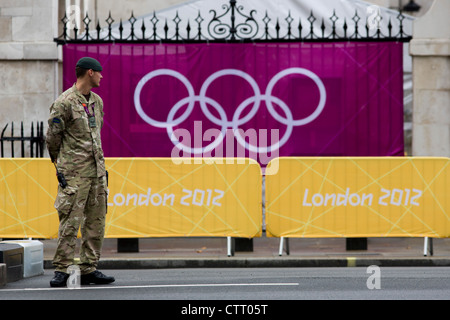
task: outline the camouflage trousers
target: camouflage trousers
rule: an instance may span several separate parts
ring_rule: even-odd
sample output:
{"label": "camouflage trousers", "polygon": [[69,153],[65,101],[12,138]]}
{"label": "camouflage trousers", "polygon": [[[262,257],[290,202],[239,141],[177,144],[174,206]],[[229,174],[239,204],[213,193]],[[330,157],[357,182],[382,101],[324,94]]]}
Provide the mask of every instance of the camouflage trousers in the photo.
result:
{"label": "camouflage trousers", "polygon": [[57,248],[53,261],[56,271],[67,272],[67,268],[74,263],[74,258],[78,232],[81,226],[80,262],[78,265],[82,274],[86,274],[95,271],[98,264],[103,243],[105,226],[105,220],[107,204],[107,196],[106,177],[94,178],[86,178],[77,177],[73,178],[66,178],[68,185],[65,189],[58,187],[58,193],[55,202],[55,208],[57,209],[60,223],[58,234]]}

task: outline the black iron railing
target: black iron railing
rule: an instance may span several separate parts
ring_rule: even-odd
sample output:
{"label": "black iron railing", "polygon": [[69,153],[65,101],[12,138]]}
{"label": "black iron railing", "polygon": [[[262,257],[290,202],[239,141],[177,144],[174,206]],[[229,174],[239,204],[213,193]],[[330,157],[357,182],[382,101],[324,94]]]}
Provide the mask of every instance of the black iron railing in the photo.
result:
{"label": "black iron railing", "polygon": [[356,10],[351,19],[340,19],[334,10],[332,15],[328,19],[322,18],[317,18],[312,11],[307,19],[294,18],[290,13],[285,17],[270,17],[266,10],[264,17],[258,19],[256,10],[245,11],[243,6],[237,4],[237,0],[230,0],[228,4],[223,4],[221,14],[215,10],[209,10],[208,22],[199,11],[197,17],[191,20],[183,21],[177,12],[171,21],[166,19],[159,18],[154,12],[152,16],[142,19],[135,18],[133,13],[125,24],[121,19],[117,26],[110,13],[102,27],[99,21],[93,30],[91,26],[91,19],[87,13],[82,21],[81,26],[73,25],[66,15],[62,18],[63,28],[62,34],[54,40],[59,44],[86,42],[211,42],[285,42],[322,42],[351,41],[392,41],[407,42],[411,40],[411,35],[406,34],[404,30],[404,21],[406,17],[401,11],[394,15],[390,15],[382,31],[381,24],[383,18],[379,11],[369,16]]}
{"label": "black iron railing", "polygon": [[43,129],[43,122],[37,122],[36,127],[36,135],[33,122],[31,125],[31,136],[25,136],[24,133],[23,123],[21,121],[20,136],[14,136],[14,123],[11,123],[10,136],[5,136],[5,132],[8,126],[7,123],[1,132],[0,140],[1,152],[1,158],[5,157],[4,143],[10,143],[10,150],[11,154],[10,157],[15,158],[15,143],[18,142],[20,143],[21,157],[25,157],[26,153],[25,142],[29,142],[29,157],[38,157],[42,158],[44,153],[45,139]]}

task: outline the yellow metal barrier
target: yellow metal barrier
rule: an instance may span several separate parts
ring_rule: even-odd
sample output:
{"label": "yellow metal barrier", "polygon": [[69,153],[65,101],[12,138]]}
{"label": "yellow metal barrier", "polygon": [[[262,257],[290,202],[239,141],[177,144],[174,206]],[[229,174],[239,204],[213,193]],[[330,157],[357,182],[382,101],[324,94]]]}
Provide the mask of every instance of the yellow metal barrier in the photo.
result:
{"label": "yellow metal barrier", "polygon": [[0,160],[0,237],[11,238],[53,238],[57,237],[58,229],[58,216],[54,206],[54,202],[57,190],[57,181],[54,167],[49,159],[23,158],[4,158]]}
{"label": "yellow metal barrier", "polygon": [[[256,237],[261,235],[262,218],[261,211],[261,170],[258,163],[250,159],[194,159],[180,164],[169,158],[106,158],[106,165],[109,175],[109,194],[105,236],[110,238],[133,237],[206,236]],[[53,205],[57,189],[55,170],[49,159],[0,159],[0,237],[14,237],[53,238],[57,237],[58,217]]]}
{"label": "yellow metal barrier", "polygon": [[387,158],[281,158],[273,159],[266,170],[266,223],[268,236],[283,237],[450,237],[450,158]]}
{"label": "yellow metal barrier", "polygon": [[[278,237],[384,237],[388,236],[435,237],[450,237],[449,158],[279,158],[272,160],[266,171],[266,222],[268,235]],[[256,237],[261,235],[261,172],[258,163],[248,159],[196,159],[188,163],[175,163],[169,158],[154,159],[144,158],[107,158],[106,164],[110,174],[108,209],[106,224],[106,237],[115,238],[128,237],[207,236]],[[58,218],[53,206],[57,188],[57,182],[54,168],[48,159],[0,159],[0,238],[57,238]]]}

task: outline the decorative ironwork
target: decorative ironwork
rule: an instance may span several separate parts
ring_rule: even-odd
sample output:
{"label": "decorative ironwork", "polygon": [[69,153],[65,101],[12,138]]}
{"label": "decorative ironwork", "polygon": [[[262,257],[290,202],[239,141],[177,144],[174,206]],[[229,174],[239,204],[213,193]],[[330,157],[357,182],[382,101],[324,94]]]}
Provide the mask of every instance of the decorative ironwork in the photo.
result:
{"label": "decorative ironwork", "polygon": [[[247,15],[243,13],[243,6],[236,6],[236,0],[230,0],[230,6],[224,5],[221,7],[226,11],[218,16],[215,10],[209,11],[214,15],[208,25],[208,34],[215,40],[221,40],[230,39],[231,41],[239,39],[240,40],[248,40],[254,38],[257,34],[259,28],[258,24],[253,16],[257,10],[253,10]],[[221,19],[227,16],[230,13],[230,23],[228,24]],[[238,22],[237,18],[244,18],[244,22]]]}
{"label": "decorative ironwork", "polygon": [[[401,11],[394,19],[398,32],[393,35],[393,22],[390,16],[386,30],[382,31],[380,25],[383,18],[379,11],[373,16],[365,18],[365,24],[363,24],[361,13],[356,10],[354,16],[348,22],[346,18],[341,19],[336,15],[336,11],[327,19],[316,17],[312,11],[307,19],[302,20],[292,16],[290,12],[287,17],[273,19],[266,11],[264,17],[258,22],[256,18],[257,14],[256,10],[250,10],[247,14],[243,6],[237,4],[237,0],[229,0],[229,4],[222,5],[223,12],[219,13],[215,10],[208,11],[212,16],[207,22],[199,11],[195,19],[184,22],[177,13],[170,23],[165,19],[158,18],[155,12],[150,18],[136,19],[132,13],[126,24],[126,29],[121,19],[118,25],[114,25],[115,20],[111,16],[111,12],[105,21],[107,26],[102,27],[98,21],[94,32],[90,27],[91,20],[87,14],[81,21],[82,27],[75,25],[71,28],[71,23],[66,15],[60,20],[63,24],[63,33],[55,40],[58,44],[86,42],[231,42],[324,42],[349,41],[389,41],[408,42],[412,37],[404,32],[404,21],[405,17]],[[182,25],[185,25],[185,32],[181,33]],[[269,25],[276,20],[275,26]],[[84,30],[80,35],[79,30]]]}
{"label": "decorative ironwork", "polygon": [[35,133],[34,123],[31,124],[31,136],[24,136],[24,131],[23,122],[21,122],[20,137],[14,136],[14,123],[11,123],[10,137],[4,136],[6,130],[8,126],[7,123],[1,132],[0,139],[1,158],[5,157],[4,146],[4,142],[11,143],[10,151],[12,159],[15,157],[14,150],[14,146],[15,142],[20,142],[21,148],[21,157],[25,157],[25,141],[30,141],[30,148],[29,157],[37,157],[41,158],[44,156],[44,152],[45,138],[43,128],[43,122],[37,122],[36,127],[36,136]]}

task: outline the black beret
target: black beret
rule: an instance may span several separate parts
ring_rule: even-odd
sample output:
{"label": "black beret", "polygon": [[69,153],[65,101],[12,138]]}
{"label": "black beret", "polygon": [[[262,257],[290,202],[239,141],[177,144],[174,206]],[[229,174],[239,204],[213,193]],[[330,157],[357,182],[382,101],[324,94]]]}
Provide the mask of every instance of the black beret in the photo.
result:
{"label": "black beret", "polygon": [[80,67],[86,69],[91,69],[95,71],[102,71],[102,67],[100,63],[96,59],[88,57],[83,57],[77,62],[76,67]]}

